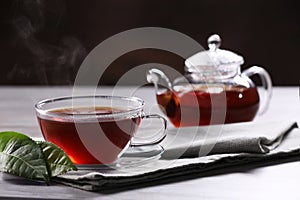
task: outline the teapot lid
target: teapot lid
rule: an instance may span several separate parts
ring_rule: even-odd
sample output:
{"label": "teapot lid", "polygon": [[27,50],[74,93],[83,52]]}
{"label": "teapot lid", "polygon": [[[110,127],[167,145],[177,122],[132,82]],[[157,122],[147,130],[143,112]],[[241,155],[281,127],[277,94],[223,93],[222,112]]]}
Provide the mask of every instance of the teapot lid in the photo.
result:
{"label": "teapot lid", "polygon": [[221,39],[219,35],[215,34],[209,37],[207,43],[208,41],[208,50],[199,52],[188,58],[185,62],[185,69],[187,72],[194,73],[194,72],[201,73],[204,71],[206,72],[220,70],[218,71],[227,70],[225,71],[232,70],[231,69],[235,71],[238,70],[239,66],[240,65],[244,63],[244,61],[243,57],[231,51],[220,49],[219,48],[221,44]]}

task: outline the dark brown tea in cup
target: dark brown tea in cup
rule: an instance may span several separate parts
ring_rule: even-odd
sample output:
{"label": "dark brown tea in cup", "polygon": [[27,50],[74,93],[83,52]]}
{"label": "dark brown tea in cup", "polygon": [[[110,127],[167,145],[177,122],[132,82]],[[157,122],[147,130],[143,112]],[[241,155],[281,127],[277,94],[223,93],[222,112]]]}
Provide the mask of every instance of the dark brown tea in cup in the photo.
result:
{"label": "dark brown tea in cup", "polygon": [[[100,116],[99,120],[86,121],[88,120],[80,121],[65,120],[65,117],[60,118],[58,117],[45,119],[40,117],[38,119],[44,138],[48,141],[52,142],[62,148],[68,155],[75,164],[110,164],[115,161],[122,150],[129,144],[131,139],[137,131],[138,128],[141,121],[141,116],[133,116],[116,119],[102,120]],[[85,134],[85,138],[92,137],[92,133],[95,131],[95,127],[101,126],[102,135],[112,143],[112,148],[104,148],[99,146],[99,150],[104,151],[103,153],[106,157],[104,162],[94,157],[83,143],[78,131],[78,127],[81,134]],[[67,108],[50,110],[52,113],[68,115],[89,114],[93,114],[96,116],[107,115],[109,114],[127,111],[126,109],[107,107],[79,107],[77,108]],[[100,141],[99,145],[101,145]]]}

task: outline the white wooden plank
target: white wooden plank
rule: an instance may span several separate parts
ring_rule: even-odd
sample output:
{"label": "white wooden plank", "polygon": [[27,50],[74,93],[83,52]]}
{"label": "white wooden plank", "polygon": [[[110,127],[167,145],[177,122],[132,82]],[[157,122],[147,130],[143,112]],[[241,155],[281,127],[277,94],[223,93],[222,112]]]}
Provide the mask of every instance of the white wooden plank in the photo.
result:
{"label": "white wooden plank", "polygon": [[[226,174],[217,175],[179,182],[138,189],[112,194],[103,194],[84,191],[60,185],[45,186],[45,185],[0,173],[0,199],[16,198],[39,199],[43,198],[48,199],[136,199],[141,199],[145,200],[150,199],[300,199],[300,194],[298,190],[298,183],[300,179],[300,162],[292,162],[283,164]],[[41,135],[36,121],[33,107],[34,103],[41,99],[57,96],[64,96],[72,94],[72,88],[66,87],[45,88],[43,87],[0,87],[0,131],[5,130],[12,130],[25,132],[31,136],[40,137]],[[291,119],[300,121],[300,111],[299,88],[295,87],[279,88],[274,88],[273,97],[270,107],[266,114],[255,119],[257,121],[273,121]],[[147,110],[158,111],[155,107],[155,98],[153,88],[139,90],[138,95],[147,101]],[[105,94],[112,93],[112,88],[100,87],[98,93]],[[120,95],[127,92],[129,88],[124,87],[118,94]]]}

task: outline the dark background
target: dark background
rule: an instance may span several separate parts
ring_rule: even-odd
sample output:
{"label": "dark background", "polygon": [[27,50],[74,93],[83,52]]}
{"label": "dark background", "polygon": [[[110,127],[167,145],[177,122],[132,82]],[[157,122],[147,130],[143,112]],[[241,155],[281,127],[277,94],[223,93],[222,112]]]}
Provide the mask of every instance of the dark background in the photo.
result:
{"label": "dark background", "polygon": [[[0,4],[0,75],[0,85],[71,85],[74,80],[77,70],[85,57],[94,47],[104,40],[113,35],[129,29],[148,26],[169,28],[183,33],[193,38],[206,48],[206,41],[208,36],[213,33],[219,33],[223,39],[222,48],[232,50],[244,56],[245,62],[241,69],[247,68],[254,64],[261,65],[269,71],[273,79],[274,85],[299,85],[300,67],[299,62],[300,44],[300,14],[297,0],[275,0],[271,1],[251,0],[198,0],[184,1],[168,0],[160,1],[130,0],[126,1],[120,0],[2,0]],[[101,80],[101,84],[114,84],[124,72],[137,65],[150,62],[162,63],[173,67],[183,73],[183,58],[177,56],[170,53],[152,49],[145,49],[128,53],[122,56],[111,65]]]}

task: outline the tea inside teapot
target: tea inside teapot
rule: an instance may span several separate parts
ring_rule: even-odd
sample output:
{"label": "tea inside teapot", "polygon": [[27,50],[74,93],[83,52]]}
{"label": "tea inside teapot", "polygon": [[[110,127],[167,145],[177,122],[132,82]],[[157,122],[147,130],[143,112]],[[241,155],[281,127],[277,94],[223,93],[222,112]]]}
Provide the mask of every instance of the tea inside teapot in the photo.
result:
{"label": "tea inside teapot", "polygon": [[[176,91],[168,90],[164,92],[156,94],[157,101],[162,110],[176,127],[185,126],[195,126],[224,123],[229,123],[246,121],[250,121],[254,118],[259,107],[259,96],[256,87],[248,88],[237,86],[224,86],[224,87],[209,85],[211,86],[202,85],[187,91],[186,87],[182,90],[178,88]],[[219,116],[212,121],[212,98],[216,99],[213,108],[215,116]],[[224,99],[219,97],[223,95],[226,95],[226,103],[224,103]],[[200,115],[198,120],[195,116],[198,111]],[[225,119],[222,119],[223,113],[225,113]],[[196,101],[191,99],[196,98]]]}

